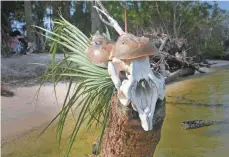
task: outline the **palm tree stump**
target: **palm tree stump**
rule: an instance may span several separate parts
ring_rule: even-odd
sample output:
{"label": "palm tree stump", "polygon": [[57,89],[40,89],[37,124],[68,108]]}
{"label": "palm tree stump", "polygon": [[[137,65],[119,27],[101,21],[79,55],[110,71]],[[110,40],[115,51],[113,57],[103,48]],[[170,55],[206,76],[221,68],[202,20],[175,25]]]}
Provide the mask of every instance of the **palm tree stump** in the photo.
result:
{"label": "palm tree stump", "polygon": [[160,140],[161,134],[161,128],[164,120],[165,114],[165,101],[160,101],[158,100],[154,116],[154,123],[153,130],[149,131],[144,131],[141,125],[140,120],[138,116],[138,113],[133,110],[130,105],[127,107],[123,106],[119,101],[115,93],[112,99],[109,118],[109,122],[104,135],[102,143],[102,148],[100,156],[103,157],[152,157],[155,151],[156,147]]}

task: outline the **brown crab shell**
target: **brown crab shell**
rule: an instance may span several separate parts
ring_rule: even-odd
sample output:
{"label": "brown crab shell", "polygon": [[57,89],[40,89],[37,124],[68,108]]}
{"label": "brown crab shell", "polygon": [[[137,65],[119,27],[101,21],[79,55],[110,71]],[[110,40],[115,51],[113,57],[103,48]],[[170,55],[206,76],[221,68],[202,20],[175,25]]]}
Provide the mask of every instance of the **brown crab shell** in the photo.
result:
{"label": "brown crab shell", "polygon": [[115,57],[122,60],[131,60],[142,57],[151,56],[156,54],[157,53],[157,49],[149,40],[149,38],[143,37],[137,37],[131,34],[127,34],[127,33],[119,37],[111,53],[111,54],[110,58]]}
{"label": "brown crab shell", "polygon": [[114,45],[110,43],[104,45],[100,45],[90,46],[87,51],[87,55],[90,61],[95,64],[102,67],[107,67],[109,60],[110,53]]}

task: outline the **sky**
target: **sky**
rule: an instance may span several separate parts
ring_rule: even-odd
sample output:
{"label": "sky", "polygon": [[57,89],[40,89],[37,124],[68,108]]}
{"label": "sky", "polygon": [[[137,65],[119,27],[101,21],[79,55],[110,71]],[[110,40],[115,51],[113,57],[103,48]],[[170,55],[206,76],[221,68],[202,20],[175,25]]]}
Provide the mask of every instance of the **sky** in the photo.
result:
{"label": "sky", "polygon": [[[222,9],[229,10],[229,0],[227,1],[218,1],[219,7]],[[208,2],[211,3],[213,2]]]}

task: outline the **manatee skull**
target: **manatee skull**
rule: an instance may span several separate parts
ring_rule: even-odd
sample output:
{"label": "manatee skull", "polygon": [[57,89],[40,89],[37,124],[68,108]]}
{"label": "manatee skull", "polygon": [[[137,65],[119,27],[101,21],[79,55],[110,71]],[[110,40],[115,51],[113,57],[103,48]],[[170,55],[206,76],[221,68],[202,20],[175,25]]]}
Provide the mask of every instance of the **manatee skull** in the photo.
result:
{"label": "manatee skull", "polygon": [[[159,99],[163,100],[165,96],[165,81],[163,76],[159,74],[156,76],[152,71],[150,67],[149,56],[154,55],[157,49],[150,43],[148,38],[142,37],[141,38],[133,36],[132,34],[124,34],[120,36],[113,48],[111,54],[112,61],[108,62],[108,71],[114,84],[118,91],[118,97],[121,103],[126,106],[131,102],[133,109],[139,113],[139,117],[141,121],[142,128],[146,131],[153,130],[153,118],[155,110],[157,100]],[[126,79],[121,82],[119,75],[120,71],[126,71]]]}

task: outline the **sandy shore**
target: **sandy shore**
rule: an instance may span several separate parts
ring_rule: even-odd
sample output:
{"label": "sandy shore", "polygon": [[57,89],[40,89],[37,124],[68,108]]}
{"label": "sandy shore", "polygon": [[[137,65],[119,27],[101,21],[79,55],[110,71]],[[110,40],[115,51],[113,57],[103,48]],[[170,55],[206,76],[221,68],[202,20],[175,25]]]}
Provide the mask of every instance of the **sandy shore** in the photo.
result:
{"label": "sandy shore", "polygon": [[10,97],[1,97],[1,127],[2,142],[6,140],[14,138],[19,135],[25,132],[35,128],[42,125],[46,124],[51,121],[60,110],[62,104],[68,87],[67,84],[62,83],[56,86],[58,87],[56,89],[57,99],[55,97],[54,87],[50,84],[46,85],[42,87],[38,95],[37,96],[37,91],[40,87],[38,85],[29,87],[17,87],[12,89],[15,95],[16,96]]}

